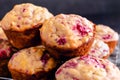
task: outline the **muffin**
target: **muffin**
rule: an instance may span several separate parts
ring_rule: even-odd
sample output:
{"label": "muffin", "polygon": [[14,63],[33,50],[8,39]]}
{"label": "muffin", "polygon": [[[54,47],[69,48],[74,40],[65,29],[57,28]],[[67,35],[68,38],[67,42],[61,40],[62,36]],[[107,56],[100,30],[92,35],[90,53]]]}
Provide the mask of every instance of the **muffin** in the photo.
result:
{"label": "muffin", "polygon": [[73,57],[87,54],[87,53],[89,50],[93,42],[94,38],[94,33],[95,27],[94,29],[94,24],[85,18],[75,14],[59,14],[57,15],[47,20],[46,20],[40,30],[40,34],[42,42],[55,58],[63,58],[59,56],[69,57]]}
{"label": "muffin", "polygon": [[70,60],[64,63],[56,72],[55,77],[56,75],[56,80],[67,80],[65,79],[70,80],[119,80],[120,78],[120,70],[112,63],[106,59],[96,58],[98,57],[87,56],[83,56],[81,57],[77,57]]}
{"label": "muffin", "polygon": [[9,73],[7,65],[8,65],[8,62],[13,53],[13,50],[11,45],[7,39],[7,38],[4,33],[1,27],[0,28],[0,76],[5,77],[10,77],[10,73]]}
{"label": "muffin", "polygon": [[32,47],[24,49],[21,50],[14,54],[10,60],[8,64],[9,71],[11,72],[12,76],[13,79],[16,80],[40,80],[50,74],[50,73],[56,66],[56,61],[50,56],[48,51],[45,50],[44,46],[35,46],[37,47]]}
{"label": "muffin", "polygon": [[88,54],[95,57],[104,58],[108,58],[110,54],[109,46],[101,40],[97,39],[95,39],[90,50]]}
{"label": "muffin", "polygon": [[104,25],[96,25],[96,33],[95,37],[102,40],[106,43],[107,43],[110,49],[110,53],[113,53],[116,46],[118,42],[119,38],[119,36],[117,32],[116,32],[108,26]]}
{"label": "muffin", "polygon": [[1,25],[11,44],[15,47],[19,49],[40,44],[40,38],[39,29],[42,25],[44,21],[53,16],[46,8],[39,6],[34,5],[30,3],[22,3],[24,4],[19,4],[14,6],[14,8],[5,15],[1,21]]}

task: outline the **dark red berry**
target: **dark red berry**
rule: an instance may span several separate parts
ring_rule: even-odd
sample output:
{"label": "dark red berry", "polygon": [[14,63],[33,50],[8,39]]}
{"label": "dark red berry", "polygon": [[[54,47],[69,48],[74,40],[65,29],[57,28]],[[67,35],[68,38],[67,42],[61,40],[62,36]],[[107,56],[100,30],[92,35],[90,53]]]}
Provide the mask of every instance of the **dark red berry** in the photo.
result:
{"label": "dark red berry", "polygon": [[63,37],[61,37],[58,41],[57,39],[57,43],[60,45],[64,45],[66,43],[66,39]]}
{"label": "dark red berry", "polygon": [[41,61],[45,64],[46,64],[50,57],[48,53],[47,53],[43,54],[43,56],[41,57]]}
{"label": "dark red berry", "polygon": [[108,34],[109,35],[104,35],[102,38],[106,40],[107,39],[111,39],[112,37],[112,36]]}

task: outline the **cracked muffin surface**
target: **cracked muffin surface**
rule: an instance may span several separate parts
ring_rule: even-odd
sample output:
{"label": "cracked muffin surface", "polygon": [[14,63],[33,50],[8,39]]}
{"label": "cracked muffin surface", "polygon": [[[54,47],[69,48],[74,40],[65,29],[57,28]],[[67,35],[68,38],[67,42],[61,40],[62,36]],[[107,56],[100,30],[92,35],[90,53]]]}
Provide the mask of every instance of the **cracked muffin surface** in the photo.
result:
{"label": "cracked muffin surface", "polygon": [[51,46],[55,46],[59,48],[69,49],[70,47],[70,49],[73,48],[73,49],[77,48],[81,45],[89,41],[89,38],[93,37],[94,33],[93,35],[94,28],[94,24],[85,18],[82,17],[78,15],[72,14],[67,14],[69,15],[64,14],[60,14],[56,16],[49,19],[45,22],[40,30],[41,33],[41,37],[43,41],[47,44]]}

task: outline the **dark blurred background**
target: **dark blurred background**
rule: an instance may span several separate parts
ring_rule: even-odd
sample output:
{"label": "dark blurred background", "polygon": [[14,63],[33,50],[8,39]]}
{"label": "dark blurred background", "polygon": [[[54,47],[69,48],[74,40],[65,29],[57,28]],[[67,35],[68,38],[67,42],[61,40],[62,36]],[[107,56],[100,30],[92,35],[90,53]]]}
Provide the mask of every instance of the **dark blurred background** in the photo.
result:
{"label": "dark blurred background", "polygon": [[0,0],[0,21],[4,15],[9,11],[12,9],[15,4],[26,3],[28,2],[31,3],[38,5],[43,6],[49,9],[49,11],[55,15],[61,13],[65,13],[70,14],[68,13],[78,14],[87,18],[97,24],[104,24],[109,26],[115,30],[120,33],[120,0]]}

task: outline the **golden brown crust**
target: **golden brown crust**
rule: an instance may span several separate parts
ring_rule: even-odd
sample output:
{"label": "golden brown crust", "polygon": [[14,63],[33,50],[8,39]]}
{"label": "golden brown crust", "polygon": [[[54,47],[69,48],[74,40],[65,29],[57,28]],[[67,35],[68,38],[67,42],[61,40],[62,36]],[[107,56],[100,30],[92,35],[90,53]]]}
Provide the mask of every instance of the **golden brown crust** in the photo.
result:
{"label": "golden brown crust", "polygon": [[112,54],[113,53],[116,46],[118,42],[119,41],[111,41],[107,42],[104,43],[107,43],[110,49],[110,54]]}
{"label": "golden brown crust", "polygon": [[27,47],[36,45],[40,43],[40,37],[38,36],[40,36],[38,28],[34,29],[32,29],[21,32],[14,31],[8,30],[4,30],[7,35],[8,38],[11,44],[15,47],[19,49]]}
{"label": "golden brown crust", "polygon": [[[54,74],[56,70],[53,70],[47,73],[45,72],[39,72],[33,75],[31,75],[19,72],[15,70],[10,70],[11,74],[12,74],[12,78],[15,80],[54,80],[55,77]],[[41,75],[41,73],[42,73],[42,74]]]}
{"label": "golden brown crust", "polygon": [[47,44],[46,47],[48,51],[49,51],[51,55],[55,57],[57,59],[63,58],[64,57],[69,59],[70,58],[80,56],[86,55],[90,49],[92,44],[94,40],[94,38],[90,38],[92,39],[90,40],[86,43],[85,43],[77,48],[77,49],[61,50],[53,48],[47,47]]}
{"label": "golden brown crust", "polygon": [[[12,74],[12,78],[15,80],[42,80],[40,79],[46,80],[48,79],[44,79],[48,74],[49,73],[44,72],[40,72],[33,75],[22,73],[15,70],[10,70],[11,74]],[[41,75],[41,73],[42,73],[42,74]],[[42,77],[41,78],[41,76],[42,76]]]}

